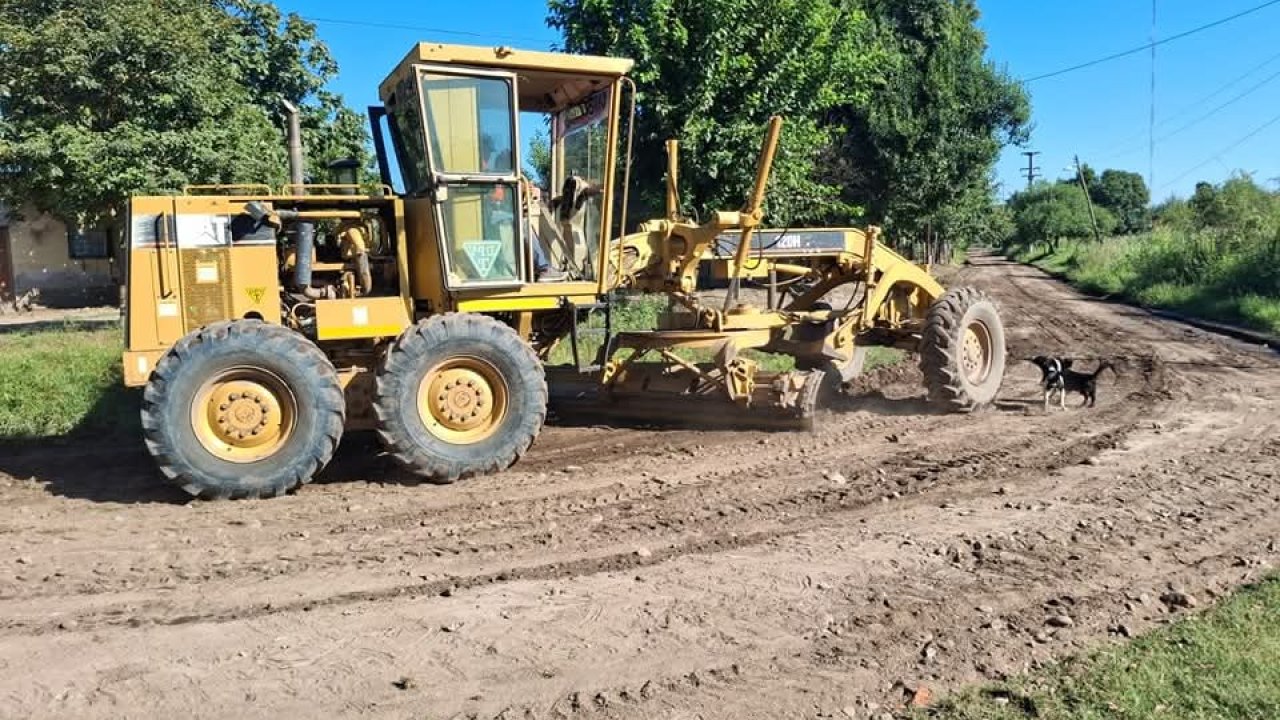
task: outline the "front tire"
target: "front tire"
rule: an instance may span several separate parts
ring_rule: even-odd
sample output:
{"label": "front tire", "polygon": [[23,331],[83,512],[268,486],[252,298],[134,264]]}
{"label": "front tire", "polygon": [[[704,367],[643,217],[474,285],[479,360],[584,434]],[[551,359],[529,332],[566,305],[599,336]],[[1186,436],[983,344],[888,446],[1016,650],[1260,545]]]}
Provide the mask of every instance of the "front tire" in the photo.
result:
{"label": "front tire", "polygon": [[946,293],[930,308],[920,344],[920,365],[931,402],[949,411],[972,412],[993,403],[1003,383],[1006,361],[1006,345],[1003,326],[995,305],[985,294],[975,288],[956,288]]}
{"label": "front tire", "polygon": [[378,375],[378,389],[375,407],[380,425],[379,434],[391,455],[410,471],[431,482],[446,484],[477,474],[505,470],[521,458],[540,432],[546,417],[548,394],[544,370],[532,348],[511,328],[487,316],[471,314],[450,314],[432,317],[406,330],[388,351]]}
{"label": "front tire", "polygon": [[160,360],[143,394],[142,421],[145,443],[166,479],[195,497],[210,499],[272,498],[306,483],[329,462],[342,436],[346,406],[336,371],[327,357],[308,339],[284,327],[255,320],[242,320],[212,324],[183,338]]}

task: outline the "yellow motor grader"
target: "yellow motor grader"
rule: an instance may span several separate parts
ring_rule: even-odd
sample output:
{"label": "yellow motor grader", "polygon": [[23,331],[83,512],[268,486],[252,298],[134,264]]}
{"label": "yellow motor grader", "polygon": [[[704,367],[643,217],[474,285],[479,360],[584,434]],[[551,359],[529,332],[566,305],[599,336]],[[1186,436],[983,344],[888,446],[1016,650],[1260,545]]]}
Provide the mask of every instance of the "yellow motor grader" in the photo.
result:
{"label": "yellow motor grader", "polygon": [[[678,145],[668,143],[667,214],[626,232],[635,89],[627,59],[425,43],[416,45],[380,86],[381,105],[369,110],[382,184],[371,189],[349,177],[324,185],[302,183],[296,112],[290,127],[293,182],[279,190],[264,186],[193,186],[180,195],[135,197],[130,205],[125,383],[144,387],[142,421],[146,444],[166,478],[197,497],[232,498],[276,496],[307,482],[328,463],[345,431],[375,430],[389,453],[422,478],[441,483],[510,467],[530,448],[551,408],[647,421],[805,429],[842,383],[858,374],[867,347],[892,346],[917,352],[931,399],[949,410],[970,411],[991,403],[1003,381],[1005,346],[1000,318],[990,300],[972,288],[946,290],[925,271],[880,243],[877,229],[765,229],[759,226],[782,120],[774,117],[767,127],[755,179],[743,207],[692,223],[678,208]],[[667,307],[653,329],[616,331],[612,318],[617,302],[636,294],[659,294]],[[522,166],[521,123],[546,123],[550,130],[550,177],[539,188]],[[792,357],[794,370],[765,371],[761,357]],[[727,285],[722,299],[708,300],[707,280]],[[552,363],[557,347],[571,349],[572,362]],[[587,318],[604,319],[588,342]]]}

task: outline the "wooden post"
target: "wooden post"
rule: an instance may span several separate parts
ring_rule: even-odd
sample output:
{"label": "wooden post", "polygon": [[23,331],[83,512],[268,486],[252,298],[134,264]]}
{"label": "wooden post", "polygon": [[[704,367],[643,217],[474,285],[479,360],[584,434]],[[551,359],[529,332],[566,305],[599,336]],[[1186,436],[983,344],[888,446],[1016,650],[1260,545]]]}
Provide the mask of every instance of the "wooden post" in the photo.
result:
{"label": "wooden post", "polygon": [[1083,191],[1088,207],[1093,231],[1096,242],[1101,243],[1102,240],[1097,220],[1095,209],[1092,202],[1087,182],[1083,174],[1081,165],[1078,155],[1075,158],[1075,164],[1077,171],[1077,177]]}

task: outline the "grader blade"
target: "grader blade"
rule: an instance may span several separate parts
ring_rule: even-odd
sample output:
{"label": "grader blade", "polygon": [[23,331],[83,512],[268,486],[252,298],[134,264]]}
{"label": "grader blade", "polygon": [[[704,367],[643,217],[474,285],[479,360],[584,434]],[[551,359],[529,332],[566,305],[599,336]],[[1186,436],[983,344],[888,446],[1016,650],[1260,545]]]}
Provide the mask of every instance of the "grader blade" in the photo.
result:
{"label": "grader blade", "polygon": [[732,398],[719,383],[705,381],[706,374],[714,376],[715,368],[654,367],[636,370],[634,365],[629,376],[610,385],[602,385],[594,376],[584,376],[572,370],[549,372],[549,406],[560,422],[581,422],[689,428],[795,431],[812,430],[817,413],[822,407],[827,378],[823,371],[801,371],[757,375],[749,397]]}

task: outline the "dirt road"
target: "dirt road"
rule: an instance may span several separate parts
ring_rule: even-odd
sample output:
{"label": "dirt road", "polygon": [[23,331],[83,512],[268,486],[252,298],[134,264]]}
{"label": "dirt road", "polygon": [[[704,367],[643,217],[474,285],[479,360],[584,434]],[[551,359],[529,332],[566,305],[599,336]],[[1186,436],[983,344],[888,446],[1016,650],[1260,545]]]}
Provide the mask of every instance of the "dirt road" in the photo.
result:
{"label": "dirt road", "polygon": [[962,684],[1020,671],[1038,662],[1149,629],[1265,573],[1280,547],[1280,356],[1118,306],[1087,300],[1031,269],[981,258],[957,280],[984,287],[1001,302],[1015,357],[1042,350],[1117,361],[1119,376],[1104,375],[1097,409],[1042,412],[1030,364],[1014,364],[998,408],[972,417],[929,414],[910,372],[889,373],[884,393],[863,396],[857,409],[827,418],[813,434],[697,433],[550,427],[527,459],[511,472],[447,487],[417,486],[350,446],[321,481],[290,497],[261,502],[189,503],[161,486],[138,447],[39,446],[0,457],[0,681],[0,717],[138,717],[637,718],[878,717],[922,687],[935,697]]}

